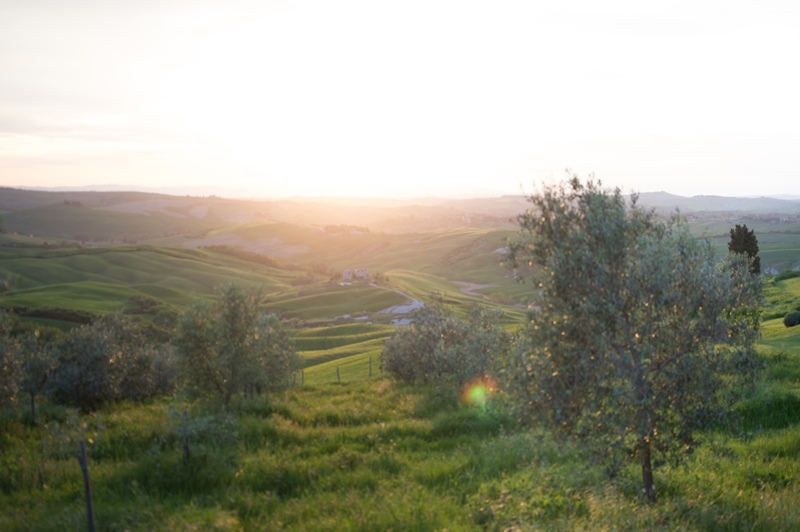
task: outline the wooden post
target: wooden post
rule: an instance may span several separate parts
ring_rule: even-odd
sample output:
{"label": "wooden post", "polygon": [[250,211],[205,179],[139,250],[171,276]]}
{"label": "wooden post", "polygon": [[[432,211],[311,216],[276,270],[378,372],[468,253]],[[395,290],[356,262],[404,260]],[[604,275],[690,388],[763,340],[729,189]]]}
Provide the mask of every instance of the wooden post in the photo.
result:
{"label": "wooden post", "polygon": [[304,386],[304,369],[301,369],[301,386]]}
{"label": "wooden post", "polygon": [[340,385],[341,384],[340,373],[338,365],[336,368],[337,381]]}
{"label": "wooden post", "polygon": [[369,362],[369,378],[373,377],[372,376],[372,357],[370,357]]}
{"label": "wooden post", "polygon": [[189,429],[188,424],[188,411],[185,409],[183,414],[181,431],[183,438],[183,463],[187,465],[190,455]]}
{"label": "wooden post", "polygon": [[87,512],[88,528],[89,532],[95,532],[96,529],[94,520],[93,507],[89,474],[88,469],[88,463],[84,440],[79,440],[79,446],[80,450],[79,459],[84,482]]}

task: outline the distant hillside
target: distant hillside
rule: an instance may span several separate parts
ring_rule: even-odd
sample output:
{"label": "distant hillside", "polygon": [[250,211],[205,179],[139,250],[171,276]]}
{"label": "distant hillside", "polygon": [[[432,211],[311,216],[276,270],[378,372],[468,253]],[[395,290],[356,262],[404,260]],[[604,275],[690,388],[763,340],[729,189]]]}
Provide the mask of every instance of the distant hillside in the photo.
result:
{"label": "distant hillside", "polygon": [[172,196],[142,192],[123,191],[107,192],[75,191],[54,191],[21,189],[5,187],[0,187],[0,212],[4,213],[25,210],[32,208],[66,203],[79,204],[85,207],[92,208],[104,207],[136,201],[147,200],[153,200],[159,198],[174,198]]}
{"label": "distant hillside", "polygon": [[94,208],[88,208],[78,204],[61,203],[47,206],[38,206],[27,209],[10,212],[4,215],[4,227],[8,232],[60,240],[72,240],[84,243],[131,243],[178,234],[204,232],[224,224],[220,221],[212,219],[197,220],[163,214],[146,215],[117,212]]}
{"label": "distant hillside", "polygon": [[[145,215],[161,219],[160,223],[186,230],[188,225],[177,220],[167,221],[163,217],[203,220],[195,225],[206,230],[226,224],[271,221],[306,226],[353,225],[369,228],[372,232],[401,233],[438,231],[468,227],[483,228],[514,228],[516,216],[531,207],[526,197],[521,195],[464,199],[431,198],[401,199],[377,198],[305,198],[235,199],[213,196],[168,195],[134,191],[49,191],[0,188],[0,213],[5,214],[7,230],[37,234],[35,221],[29,215],[13,214],[35,208],[69,205],[127,214]],[[800,200],[771,198],[740,198],[716,196],[684,197],[663,192],[649,192],[639,194],[639,204],[665,212],[679,211],[684,214],[705,213],[735,213],[800,215]],[[82,229],[71,233],[91,235],[92,231]],[[175,233],[171,227],[161,233]],[[58,235],[64,237],[66,227]]]}
{"label": "distant hillside", "polygon": [[[142,224],[152,226],[155,220],[164,227],[161,231],[148,230],[145,236],[139,227],[136,231],[137,240],[168,234],[188,230],[191,225],[202,231],[223,225],[256,222],[280,222],[309,227],[324,227],[334,225],[362,226],[374,232],[397,233],[426,232],[470,227],[483,228],[511,227],[513,218],[525,209],[525,200],[522,196],[461,200],[434,198],[408,199],[358,198],[233,199],[214,196],[179,196],[119,191],[49,191],[0,188],[0,212],[4,217],[6,230],[48,238],[71,238],[76,234],[89,241],[109,240],[104,224],[87,227],[79,222],[91,210],[107,211],[106,218],[122,225],[133,215],[148,217]],[[83,216],[77,209],[84,208]],[[75,207],[71,211],[62,207]]]}
{"label": "distant hillside", "polygon": [[800,200],[781,199],[768,197],[752,198],[745,198],[714,196],[703,196],[685,197],[674,195],[664,192],[639,194],[639,201],[641,205],[667,211],[678,209],[683,213],[698,212],[738,212],[761,213],[775,213],[796,214],[800,213]]}

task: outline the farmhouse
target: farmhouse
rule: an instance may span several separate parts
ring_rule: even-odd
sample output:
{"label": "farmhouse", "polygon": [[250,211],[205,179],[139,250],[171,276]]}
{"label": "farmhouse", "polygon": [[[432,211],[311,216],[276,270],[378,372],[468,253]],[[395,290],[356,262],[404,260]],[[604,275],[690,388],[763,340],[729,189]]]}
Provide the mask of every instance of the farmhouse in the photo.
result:
{"label": "farmhouse", "polygon": [[342,280],[349,281],[354,279],[359,280],[369,280],[370,277],[366,268],[359,268],[355,269],[347,269],[342,272]]}

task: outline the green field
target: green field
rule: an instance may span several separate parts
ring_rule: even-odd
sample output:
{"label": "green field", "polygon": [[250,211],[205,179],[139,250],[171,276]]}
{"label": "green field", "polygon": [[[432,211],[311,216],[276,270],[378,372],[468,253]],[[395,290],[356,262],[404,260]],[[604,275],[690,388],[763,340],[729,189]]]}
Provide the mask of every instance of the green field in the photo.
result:
{"label": "green field", "polygon": [[361,283],[346,285],[328,283],[323,285],[301,290],[295,296],[282,299],[278,298],[269,303],[268,308],[288,317],[301,316],[307,319],[316,319],[357,314],[363,316],[403,303],[406,298],[390,290]]}
{"label": "green field", "polygon": [[[390,336],[394,330],[393,326],[363,323],[296,330],[293,337],[296,347],[305,360],[304,378],[306,383],[317,383],[362,380],[370,377],[369,366],[369,358],[373,357],[373,377],[378,375],[378,356],[382,348],[384,340]],[[339,376],[335,374],[339,367]]]}
{"label": "green field", "polygon": [[213,252],[149,247],[117,247],[113,248],[90,248],[73,250],[11,251],[0,252],[0,272],[14,280],[13,289],[0,300],[0,305],[7,307],[53,307],[79,310],[99,314],[120,310],[132,296],[148,296],[168,305],[185,306],[196,296],[211,296],[220,285],[235,283],[245,286],[259,286],[268,294],[293,292],[292,280],[300,275],[296,272],[266,267]]}
{"label": "green field", "polygon": [[81,242],[132,243],[175,234],[182,234],[200,231],[204,232],[222,224],[217,220],[200,220],[163,215],[155,215],[143,216],[135,214],[60,205],[37,207],[4,215],[4,225],[9,232],[61,240],[73,240]]}
{"label": "green field", "polygon": [[[758,233],[759,254],[761,258],[762,270],[769,268],[777,272],[782,272],[800,266],[800,231],[790,233]],[[730,236],[712,238],[712,244],[718,257],[727,253],[727,246]]]}

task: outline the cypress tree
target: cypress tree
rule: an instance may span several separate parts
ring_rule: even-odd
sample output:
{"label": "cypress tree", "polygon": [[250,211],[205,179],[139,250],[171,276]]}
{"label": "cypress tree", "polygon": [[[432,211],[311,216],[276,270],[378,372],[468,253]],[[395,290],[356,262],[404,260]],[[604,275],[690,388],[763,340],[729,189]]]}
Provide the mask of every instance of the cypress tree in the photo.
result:
{"label": "cypress tree", "polygon": [[728,245],[729,251],[739,254],[746,254],[748,258],[752,260],[750,272],[757,275],[761,273],[760,260],[758,256],[759,249],[758,242],[753,230],[748,230],[747,225],[741,225],[737,224],[734,228],[730,230],[731,239]]}

